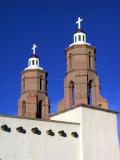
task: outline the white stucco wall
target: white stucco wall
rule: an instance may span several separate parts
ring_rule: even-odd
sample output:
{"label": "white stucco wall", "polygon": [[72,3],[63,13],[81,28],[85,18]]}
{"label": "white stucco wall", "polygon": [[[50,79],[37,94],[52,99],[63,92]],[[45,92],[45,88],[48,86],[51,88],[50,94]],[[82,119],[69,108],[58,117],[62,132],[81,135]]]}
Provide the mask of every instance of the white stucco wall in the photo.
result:
{"label": "white stucco wall", "polygon": [[51,118],[51,119],[72,122],[76,122],[80,123],[80,133],[81,137],[80,150],[80,159],[83,160],[120,160],[119,149],[120,151],[118,137],[117,118],[117,114],[100,110],[93,109],[81,106],[63,113],[61,114],[56,115],[52,117]]}
{"label": "white stucco wall", "polygon": [[60,113],[62,114],[57,114],[53,116],[52,115],[50,119],[53,120],[65,121],[70,122],[80,123],[81,121],[81,115],[80,117],[81,112],[81,108],[80,107],[76,108],[75,108],[66,112]]}
{"label": "white stucco wall", "polygon": [[[4,116],[0,116],[0,126],[6,124],[11,128],[11,132],[6,132],[0,129],[0,159],[3,160],[42,160],[40,159],[47,160],[97,160],[120,160],[120,151],[118,139],[117,120],[117,116],[115,113],[98,110],[92,109],[85,107],[79,107],[74,109],[55,116],[50,118],[55,120],[72,122],[76,122],[78,123],[73,123],[50,121],[41,121],[29,119],[23,119]],[[36,135],[31,132],[31,128],[38,127],[41,131],[41,135]],[[23,134],[16,131],[16,128],[22,125],[25,130],[26,128],[26,134]],[[46,134],[46,131],[50,129],[54,130],[55,136],[52,137]],[[61,137],[57,132],[63,130],[67,133],[67,137]],[[75,138],[71,136],[71,132],[73,132],[75,131],[79,134],[79,138]]]}
{"label": "white stucco wall", "polygon": [[119,143],[118,138],[117,119],[117,115],[113,113],[102,111],[89,109],[87,108],[81,108],[82,116],[82,136],[83,134],[82,140],[84,148],[83,149],[83,159],[86,160],[109,160],[120,160],[119,153]]}
{"label": "white stucco wall", "polygon": [[[80,160],[80,125],[78,124],[73,124],[57,122],[45,121],[41,121],[24,119],[1,116],[0,117],[0,127],[1,129],[1,125],[7,124],[11,129],[11,132],[6,132],[0,129],[0,156],[0,160]],[[41,135],[36,135],[31,132],[31,129],[35,127],[38,127],[41,131]],[[16,131],[16,128],[20,126],[23,126],[24,129],[26,129],[26,134],[23,134]],[[57,132],[61,130],[63,130],[67,133],[67,137],[61,137]],[[53,130],[55,134],[53,137],[46,134],[46,130],[50,130],[49,129]],[[76,131],[79,135],[79,137],[77,138],[71,136],[71,132],[73,132]]]}

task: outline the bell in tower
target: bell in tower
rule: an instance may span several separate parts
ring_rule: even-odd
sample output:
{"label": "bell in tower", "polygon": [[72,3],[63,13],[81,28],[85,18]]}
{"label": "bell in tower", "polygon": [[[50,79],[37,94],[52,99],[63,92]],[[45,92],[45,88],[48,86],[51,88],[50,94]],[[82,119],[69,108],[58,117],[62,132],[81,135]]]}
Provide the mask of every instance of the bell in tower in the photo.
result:
{"label": "bell in tower", "polygon": [[61,111],[82,104],[90,105],[96,107],[108,108],[108,101],[105,99],[100,95],[100,85],[99,78],[96,72],[95,62],[96,50],[94,46],[93,46],[89,43],[87,43],[87,37],[85,32],[81,29],[81,25],[82,19],[79,17],[77,22],[75,23],[78,24],[78,28],[73,37],[73,43],[69,45],[69,46],[66,50],[66,51],[67,73],[64,82],[64,96],[63,100],[59,102],[58,107],[58,111]]}
{"label": "bell in tower", "polygon": [[49,100],[47,94],[47,72],[42,69],[44,68],[40,67],[39,66],[40,60],[38,56],[36,55],[35,50],[37,46],[34,43],[32,50],[33,48],[33,53],[28,60],[28,67],[22,72],[21,79],[21,95],[18,102],[18,115],[24,117],[31,117],[35,118],[48,119],[49,111]]}

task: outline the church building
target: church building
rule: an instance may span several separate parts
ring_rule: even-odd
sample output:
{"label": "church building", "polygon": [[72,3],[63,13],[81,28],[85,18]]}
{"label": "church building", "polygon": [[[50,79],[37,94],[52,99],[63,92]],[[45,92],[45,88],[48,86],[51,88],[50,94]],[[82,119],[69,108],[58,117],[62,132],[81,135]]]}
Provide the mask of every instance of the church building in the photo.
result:
{"label": "church building", "polygon": [[35,43],[32,48],[33,52],[28,59],[28,66],[21,72],[21,93],[18,102],[18,116],[0,115],[0,160],[71,160],[120,160],[120,147],[118,138],[117,117],[118,112],[108,109],[108,100],[101,96],[100,89],[100,82],[96,70],[96,50],[94,46],[87,42],[87,34],[81,27],[81,22],[84,20],[79,17],[76,23],[78,25],[77,29],[73,35],[73,42],[65,50],[66,55],[67,69],[64,81],[64,98],[58,102],[57,111],[56,113],[50,113],[50,101],[47,92],[47,79],[48,73],[40,66],[40,59],[36,51],[36,47]]}

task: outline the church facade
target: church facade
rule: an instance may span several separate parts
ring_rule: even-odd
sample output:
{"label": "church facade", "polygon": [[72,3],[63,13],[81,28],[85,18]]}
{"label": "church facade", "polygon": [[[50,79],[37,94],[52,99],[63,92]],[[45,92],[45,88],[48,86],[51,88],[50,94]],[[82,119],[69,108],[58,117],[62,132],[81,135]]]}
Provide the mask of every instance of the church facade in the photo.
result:
{"label": "church facade", "polygon": [[120,160],[120,150],[118,137],[117,118],[118,111],[109,110],[107,100],[101,96],[100,89],[100,84],[98,75],[97,75],[95,62],[96,50],[94,46],[87,42],[87,35],[81,28],[82,19],[78,18],[77,25],[78,23],[78,28],[73,37],[73,43],[65,50],[66,54],[67,70],[64,82],[64,97],[58,104],[58,112],[51,114],[50,111],[50,103],[47,91],[47,73],[40,65],[40,60],[35,51],[36,47],[35,43],[32,48],[33,52],[28,61],[28,67],[24,69],[21,75],[21,93],[18,102],[18,116],[14,116],[0,115],[0,160],[42,160],[40,159],[49,160],[87,160]]}

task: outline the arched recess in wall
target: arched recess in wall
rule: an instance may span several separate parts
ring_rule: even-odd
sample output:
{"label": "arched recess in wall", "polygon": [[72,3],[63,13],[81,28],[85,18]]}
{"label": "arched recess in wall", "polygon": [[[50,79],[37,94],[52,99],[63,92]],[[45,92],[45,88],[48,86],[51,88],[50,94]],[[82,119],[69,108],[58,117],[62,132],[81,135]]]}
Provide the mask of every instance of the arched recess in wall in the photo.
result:
{"label": "arched recess in wall", "polygon": [[92,105],[92,80],[90,80],[88,84],[88,105]]}
{"label": "arched recess in wall", "polygon": [[40,77],[39,82],[40,88],[38,89],[42,90],[42,77]]}
{"label": "arched recess in wall", "polygon": [[36,118],[40,118],[41,120],[42,116],[42,102],[43,104],[42,100],[40,100],[37,105],[37,109]]}
{"label": "arched recess in wall", "polygon": [[79,39],[80,42],[81,40],[81,36],[80,34],[78,39]]}
{"label": "arched recess in wall", "polygon": [[25,116],[26,114],[26,102],[24,100],[22,103],[22,116]]}
{"label": "arched recess in wall", "polygon": [[71,102],[72,104],[70,105],[75,105],[75,87],[73,86],[75,86],[73,81],[70,81],[69,86],[70,90],[69,95],[70,93]]}
{"label": "arched recess in wall", "polygon": [[23,93],[25,90],[25,77],[23,77]]}
{"label": "arched recess in wall", "polygon": [[92,65],[91,64],[91,52],[89,52],[89,66],[90,70]]}

